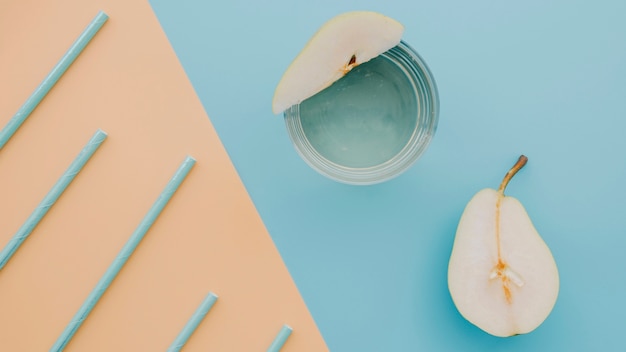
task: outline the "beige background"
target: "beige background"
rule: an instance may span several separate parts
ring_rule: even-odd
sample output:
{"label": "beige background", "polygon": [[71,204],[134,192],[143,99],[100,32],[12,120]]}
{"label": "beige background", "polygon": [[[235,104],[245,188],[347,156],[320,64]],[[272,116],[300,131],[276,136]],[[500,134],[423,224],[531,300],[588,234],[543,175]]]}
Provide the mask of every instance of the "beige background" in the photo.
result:
{"label": "beige background", "polygon": [[324,351],[326,346],[203,109],[146,0],[99,0],[29,1],[0,1],[0,126],[4,126],[96,14],[103,9],[111,18],[0,153],[0,246],[4,246],[99,127],[110,135],[0,274],[0,342],[2,351],[47,351],[84,301],[187,154],[197,158],[196,166],[68,346],[67,351],[164,351],[210,289],[221,297],[186,346],[185,351],[264,351],[285,322],[295,328],[283,351]]}

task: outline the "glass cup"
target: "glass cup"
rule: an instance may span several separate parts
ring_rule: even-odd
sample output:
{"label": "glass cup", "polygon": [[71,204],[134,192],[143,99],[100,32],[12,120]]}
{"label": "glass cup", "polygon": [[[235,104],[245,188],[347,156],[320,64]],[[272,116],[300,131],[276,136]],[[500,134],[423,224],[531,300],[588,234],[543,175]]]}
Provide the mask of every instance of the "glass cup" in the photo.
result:
{"label": "glass cup", "polygon": [[284,114],[287,131],[297,151],[305,162],[321,174],[339,182],[356,185],[365,185],[383,182],[399,175],[413,165],[426,149],[436,130],[439,111],[438,93],[432,74],[420,56],[407,43],[401,43],[375,58],[354,68],[346,75],[321,92],[286,110]]}

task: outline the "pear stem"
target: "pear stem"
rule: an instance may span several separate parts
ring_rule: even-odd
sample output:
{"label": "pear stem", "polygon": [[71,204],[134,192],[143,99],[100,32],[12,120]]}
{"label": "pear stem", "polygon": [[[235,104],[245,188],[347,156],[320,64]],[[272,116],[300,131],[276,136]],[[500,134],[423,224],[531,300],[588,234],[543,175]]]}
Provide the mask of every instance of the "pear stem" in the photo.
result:
{"label": "pear stem", "polygon": [[498,191],[500,194],[504,194],[504,191],[510,181],[515,174],[526,165],[528,159],[525,155],[521,155],[515,164],[507,173],[504,177],[499,187]]}
{"label": "pear stem", "polygon": [[504,177],[499,187],[498,191],[499,195],[496,202],[495,225],[495,230],[497,249],[498,262],[490,274],[490,278],[494,278],[498,277],[501,279],[503,292],[507,302],[510,304],[512,300],[512,293],[510,287],[510,282],[512,281],[517,285],[521,287],[523,285],[523,281],[519,275],[511,270],[502,258],[500,236],[500,224],[501,204],[504,197],[504,191],[511,179],[520,169],[524,167],[528,160],[527,156],[521,155],[515,164],[507,173]]}

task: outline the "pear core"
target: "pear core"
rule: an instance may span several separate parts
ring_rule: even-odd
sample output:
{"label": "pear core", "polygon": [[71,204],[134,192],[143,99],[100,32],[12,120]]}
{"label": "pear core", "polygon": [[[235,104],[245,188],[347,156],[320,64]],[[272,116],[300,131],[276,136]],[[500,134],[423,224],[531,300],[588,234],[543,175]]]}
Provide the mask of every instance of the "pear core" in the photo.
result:
{"label": "pear core", "polygon": [[318,93],[342,77],[359,64],[366,62],[390,49],[400,43],[404,28],[399,22],[381,14],[369,11],[355,11],[339,15],[326,22],[313,36],[287,69],[276,88],[272,105],[273,112],[277,114],[296,104]]}

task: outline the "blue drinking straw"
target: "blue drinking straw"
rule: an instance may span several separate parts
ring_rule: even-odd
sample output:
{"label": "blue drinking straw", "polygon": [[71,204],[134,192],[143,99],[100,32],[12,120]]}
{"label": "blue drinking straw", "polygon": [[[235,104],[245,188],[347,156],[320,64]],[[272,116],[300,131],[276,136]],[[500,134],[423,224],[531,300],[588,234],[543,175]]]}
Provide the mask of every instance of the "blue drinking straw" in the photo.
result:
{"label": "blue drinking straw", "polygon": [[279,332],[275,339],[267,350],[267,352],[279,352],[292,332],[292,328],[287,325],[284,325]]}
{"label": "blue drinking straw", "polygon": [[176,352],[180,351],[182,347],[186,344],[188,340],[197,327],[212,307],[216,301],[218,297],[214,293],[210,292],[205,298],[189,320],[176,338],[167,350],[167,352]]}
{"label": "blue drinking straw", "polygon": [[0,151],[7,142],[37,106],[86,46],[107,20],[108,16],[104,12],[100,11],[61,59],[40,84],[12,118],[11,118],[7,124],[0,132]]}
{"label": "blue drinking straw", "polygon": [[68,186],[107,137],[106,133],[99,129],[89,141],[48,193],[19,229],[0,253],[0,270],[3,268],[20,246],[32,232],[39,222]]}
{"label": "blue drinking straw", "polygon": [[95,287],[50,350],[52,352],[58,352],[63,350],[109,286],[133,252],[148,230],[154,222],[187,175],[195,163],[195,159],[189,156],[187,156],[143,219]]}

